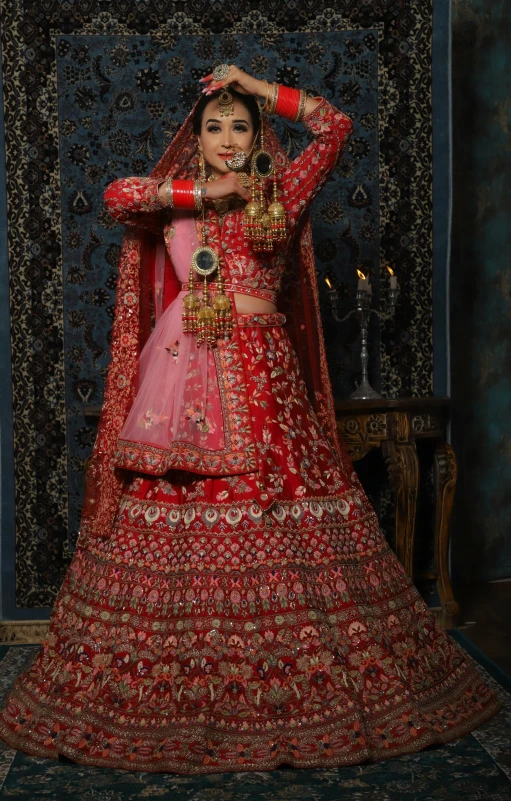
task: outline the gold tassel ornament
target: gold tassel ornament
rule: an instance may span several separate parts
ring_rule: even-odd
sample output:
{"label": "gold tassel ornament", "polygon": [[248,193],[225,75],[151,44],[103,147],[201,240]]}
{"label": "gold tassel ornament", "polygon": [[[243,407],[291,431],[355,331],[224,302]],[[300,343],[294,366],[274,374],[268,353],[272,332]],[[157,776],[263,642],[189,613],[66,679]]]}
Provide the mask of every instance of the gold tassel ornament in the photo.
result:
{"label": "gold tassel ornament", "polygon": [[195,294],[193,268],[191,265],[189,276],[189,291],[183,300],[183,310],[182,314],[183,328],[183,333],[196,333],[198,326],[198,311],[200,307],[200,303],[199,299]]}
{"label": "gold tassel ornament", "polygon": [[[261,109],[260,107],[260,148],[255,152],[252,160],[251,181],[251,199],[245,206],[243,222],[245,237],[252,242],[254,251],[259,252],[269,252],[273,251],[275,243],[286,239],[286,214],[284,206],[278,199],[278,192],[275,163],[270,153],[264,150],[264,134]],[[272,203],[267,207],[264,191],[264,179],[273,177],[273,196]]]}
{"label": "gold tassel ornament", "polygon": [[[214,249],[206,245],[206,228],[203,212],[202,229],[202,245],[194,251],[192,255],[189,278],[189,291],[183,300],[183,311],[182,316],[184,332],[196,334],[198,347],[205,342],[211,349],[217,345],[217,339],[229,337],[232,333],[233,327],[233,318],[231,300],[225,295],[223,278],[221,274],[219,256]],[[209,295],[207,277],[218,269],[217,290],[211,305]],[[194,271],[203,277],[202,300],[195,294]]]}
{"label": "gold tassel ornament", "polygon": [[218,290],[213,300],[213,305],[215,316],[216,333],[219,338],[230,337],[233,330],[233,319],[231,303],[229,299],[225,294],[224,289],[224,282],[220,269],[218,272]]}

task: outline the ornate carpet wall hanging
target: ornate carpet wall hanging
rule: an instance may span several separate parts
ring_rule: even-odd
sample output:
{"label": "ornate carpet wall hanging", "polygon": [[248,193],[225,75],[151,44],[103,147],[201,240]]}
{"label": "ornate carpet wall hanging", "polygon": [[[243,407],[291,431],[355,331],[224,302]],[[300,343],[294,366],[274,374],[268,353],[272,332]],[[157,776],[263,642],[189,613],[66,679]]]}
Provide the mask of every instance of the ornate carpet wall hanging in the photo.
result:
{"label": "ornate carpet wall hanging", "polygon": [[[199,93],[198,79],[218,61],[235,62],[255,75],[324,95],[356,121],[354,135],[335,175],[311,207],[319,282],[326,291],[326,277],[337,286],[347,312],[352,307],[357,266],[370,271],[376,297],[387,283],[386,264],[392,265],[399,277],[401,293],[396,320],[373,329],[371,379],[387,396],[432,394],[433,377],[432,304],[432,161],[431,100],[432,2],[405,0],[367,4],[338,0],[335,11],[323,2],[280,3],[183,3],[158,0],[152,3],[87,0],[78,5],[51,0],[13,0],[3,6],[2,31],[10,312],[15,519],[3,564],[5,617],[15,617],[20,609],[46,608],[52,603],[73,550],[81,509],[83,464],[93,445],[96,425],[84,416],[84,408],[100,404],[108,362],[108,343],[122,230],[109,218],[102,205],[102,191],[115,177],[148,174]],[[322,298],[325,335],[335,395],[346,398],[354,387],[358,372],[358,328],[332,322],[325,291]],[[303,128],[279,121],[279,133],[291,156],[308,143]]]}

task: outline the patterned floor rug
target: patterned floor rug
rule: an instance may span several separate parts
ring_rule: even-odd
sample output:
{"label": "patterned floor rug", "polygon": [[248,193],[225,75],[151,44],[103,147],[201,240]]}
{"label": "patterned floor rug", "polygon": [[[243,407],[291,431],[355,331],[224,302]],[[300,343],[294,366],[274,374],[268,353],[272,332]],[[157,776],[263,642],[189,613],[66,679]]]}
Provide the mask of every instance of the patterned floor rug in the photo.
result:
{"label": "patterned floor rug", "polygon": [[[511,801],[511,679],[489,660],[460,632],[456,630],[450,633],[465,650],[503,702],[503,710],[485,725],[469,735],[443,747],[382,762],[337,769],[299,770],[285,768],[269,772],[248,772],[187,776],[118,771],[81,766],[28,756],[0,745],[0,798],[58,801],[129,801],[148,798],[188,801],[346,801],[450,801],[457,798],[466,801]],[[32,661],[38,646],[0,646],[0,703],[15,677]]]}

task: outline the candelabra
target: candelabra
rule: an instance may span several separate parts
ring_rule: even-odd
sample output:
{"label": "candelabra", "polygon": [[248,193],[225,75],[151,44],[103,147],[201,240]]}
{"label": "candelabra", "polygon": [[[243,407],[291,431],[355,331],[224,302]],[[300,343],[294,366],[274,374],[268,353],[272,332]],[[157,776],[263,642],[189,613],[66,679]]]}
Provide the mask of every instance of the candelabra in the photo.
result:
{"label": "candelabra", "polygon": [[383,313],[371,307],[372,293],[365,289],[357,289],[356,296],[356,308],[341,318],[337,314],[338,302],[338,290],[332,287],[328,291],[332,315],[339,324],[354,316],[358,317],[361,333],[361,363],[362,377],[359,386],[351,395],[350,399],[379,399],[383,397],[371,387],[368,377],[368,363],[369,359],[368,338],[369,321],[372,313],[380,320],[389,320],[394,316],[399,292],[397,286],[388,289],[387,303],[388,313]]}

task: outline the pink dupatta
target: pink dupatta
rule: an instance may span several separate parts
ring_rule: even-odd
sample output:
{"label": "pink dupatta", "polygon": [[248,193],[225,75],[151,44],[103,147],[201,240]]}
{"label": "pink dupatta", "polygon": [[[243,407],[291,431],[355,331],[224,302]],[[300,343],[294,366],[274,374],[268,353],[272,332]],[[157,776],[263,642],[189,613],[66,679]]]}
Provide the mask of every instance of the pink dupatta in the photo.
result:
{"label": "pink dupatta", "polygon": [[[119,439],[165,450],[170,442],[183,441],[212,452],[225,447],[221,405],[214,352],[204,343],[197,349],[194,336],[183,335],[182,317],[183,299],[188,290],[181,290],[163,312],[163,294],[165,257],[156,248],[154,302],[156,325],[140,355],[137,394],[120,434]],[[199,245],[194,217],[188,212],[174,211],[172,219],[173,236],[169,238],[172,264],[180,284],[187,281],[192,253]]]}

